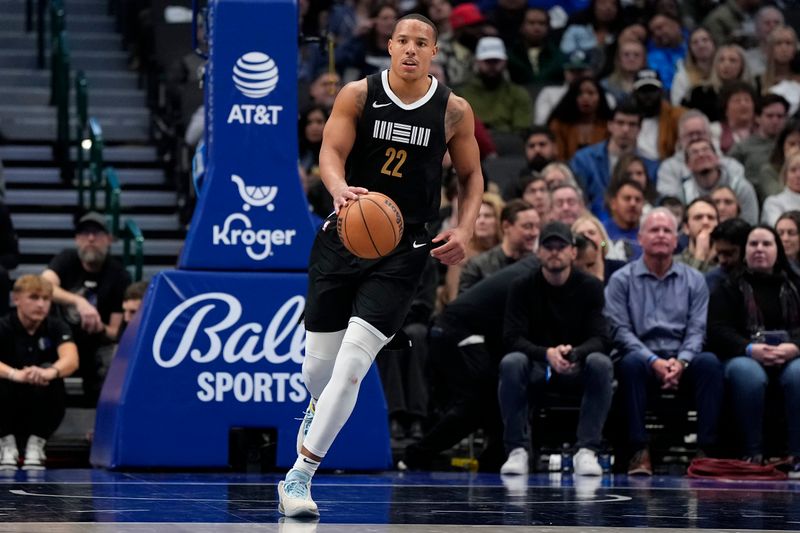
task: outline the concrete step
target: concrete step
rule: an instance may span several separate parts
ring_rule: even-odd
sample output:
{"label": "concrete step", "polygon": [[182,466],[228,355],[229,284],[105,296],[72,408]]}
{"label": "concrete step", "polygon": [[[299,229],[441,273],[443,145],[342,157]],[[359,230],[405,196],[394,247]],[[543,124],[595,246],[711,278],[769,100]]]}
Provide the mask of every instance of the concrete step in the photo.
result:
{"label": "concrete step", "polygon": [[[75,242],[73,238],[21,238],[19,243],[20,255],[54,255],[63,249],[74,248]],[[147,256],[177,256],[183,245],[183,239],[148,239],[145,234],[146,239],[143,253]],[[121,256],[123,251],[123,242],[117,240],[112,245],[112,254]]]}
{"label": "concrete step", "polygon": [[[72,230],[74,224],[73,216],[67,213],[59,214],[17,213],[12,213],[12,222],[16,231],[45,230],[55,228]],[[143,214],[137,214],[132,217],[144,233],[163,231],[178,231],[182,229],[177,215]],[[123,215],[123,219],[130,217]]]}
{"label": "concrete step", "polygon": [[[85,31],[94,32],[115,32],[114,18],[104,14],[100,15],[85,14],[80,17],[68,17],[66,21],[66,28],[70,34],[80,33]],[[4,13],[0,20],[0,31],[15,31],[24,33],[25,27],[24,8],[20,14],[14,13]],[[30,34],[36,36],[36,17],[34,13],[33,24],[35,28]]]}
{"label": "concrete step", "polygon": [[[11,279],[16,279],[27,274],[40,274],[48,267],[46,262],[40,263],[21,263],[17,268],[10,272]],[[143,278],[148,280],[153,278],[158,273],[165,270],[175,270],[175,264],[167,264],[163,263],[157,264],[148,264],[145,262],[143,269]],[[58,250],[51,255],[53,256],[61,250]],[[148,246],[146,242],[144,246]]]}
{"label": "concrete step", "polygon": [[[15,207],[34,206],[65,206],[77,204],[77,190],[42,190],[20,189],[11,189],[6,192],[5,203],[13,212]],[[130,190],[124,191],[121,197],[121,206],[124,211],[144,207],[149,208],[160,207],[175,208],[177,203],[176,193],[165,191]],[[105,194],[101,192],[97,197],[100,205],[104,205],[105,199]]]}
{"label": "concrete step", "polygon": [[[96,90],[90,93],[89,114],[93,116],[97,107],[104,107],[119,106],[123,108],[136,108],[141,111],[146,105],[146,96],[144,90],[132,89],[110,89]],[[51,92],[49,87],[6,87],[0,87],[0,102],[3,102],[3,107],[12,106],[28,106],[45,107],[49,106]],[[74,94],[71,94],[70,99],[74,101]]]}
{"label": "concrete step", "polygon": [[[91,71],[87,76],[89,91],[90,104],[93,103],[95,93],[111,89],[123,89],[138,90],[138,81],[136,72],[124,71]],[[35,87],[50,90],[50,71],[46,69],[0,69],[0,92],[6,87]],[[74,87],[74,69],[73,69],[70,87]]]}
{"label": "concrete step", "polygon": [[[62,182],[57,168],[43,168],[11,167],[4,170],[3,178],[7,187],[23,187],[29,185],[49,185],[60,186]],[[115,170],[123,188],[134,185],[139,186],[147,185],[156,187],[163,186],[165,182],[164,172],[159,169],[129,169],[121,168]]]}
{"label": "concrete step", "polygon": [[[127,54],[120,50],[96,50],[92,51],[82,50],[70,50],[71,69],[91,71],[96,70],[127,70]],[[36,50],[32,49],[27,52],[21,52],[17,50],[0,50],[0,68],[24,68],[33,69],[37,68],[36,59]]]}
{"label": "concrete step", "polygon": [[[158,163],[158,158],[156,148],[152,146],[107,146],[104,150],[104,159],[107,164],[117,165],[127,163]],[[53,163],[53,155],[51,146],[37,145],[6,145],[0,147],[0,158],[8,167],[8,163],[36,161]],[[75,160],[75,149],[72,149],[72,160]]]}
{"label": "concrete step", "polygon": [[[68,31],[68,44],[71,53],[79,51],[113,50],[122,50],[121,39],[120,35],[113,31],[107,32],[95,31],[76,32]],[[35,31],[29,34],[16,31],[0,31],[0,50],[17,51],[21,53],[26,53],[36,50],[37,38]]]}
{"label": "concrete step", "polygon": [[[57,118],[55,108],[50,107],[11,105],[0,105],[0,131],[7,140],[28,142],[33,141],[54,141],[56,137]],[[150,118],[149,111],[143,107],[116,108],[112,107],[91,107],[91,115],[98,119],[103,129],[104,139],[108,142],[148,142],[150,138]],[[70,135],[73,134],[72,126],[74,122],[74,117],[71,121]]]}

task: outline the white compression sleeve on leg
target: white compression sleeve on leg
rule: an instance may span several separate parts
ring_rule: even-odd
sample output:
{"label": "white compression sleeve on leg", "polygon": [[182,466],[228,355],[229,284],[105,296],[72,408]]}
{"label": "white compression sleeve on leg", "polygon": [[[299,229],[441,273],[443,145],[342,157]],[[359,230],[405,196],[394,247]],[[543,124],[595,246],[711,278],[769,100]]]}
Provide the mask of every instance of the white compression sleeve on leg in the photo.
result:
{"label": "white compression sleeve on leg", "polygon": [[302,374],[304,383],[314,399],[318,399],[330,380],[337,354],[340,349],[346,330],[341,330],[334,332],[306,332],[306,341],[305,356],[302,366]]}
{"label": "white compression sleeve on leg", "polygon": [[357,318],[352,318],[343,339],[341,347],[335,363],[330,381],[317,402],[315,416],[304,442],[304,447],[313,454],[319,457],[324,457],[339,432],[351,414],[356,402],[360,385],[380,349],[390,340],[369,324]]}

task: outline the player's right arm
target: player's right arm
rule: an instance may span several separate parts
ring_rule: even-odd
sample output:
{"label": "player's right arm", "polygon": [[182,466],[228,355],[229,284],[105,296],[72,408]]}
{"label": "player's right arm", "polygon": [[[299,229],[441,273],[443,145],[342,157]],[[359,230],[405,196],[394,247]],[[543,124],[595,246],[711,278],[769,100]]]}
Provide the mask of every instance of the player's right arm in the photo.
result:
{"label": "player's right arm", "polygon": [[336,213],[351,200],[355,200],[358,194],[364,194],[368,192],[365,188],[348,186],[345,174],[345,164],[355,142],[358,120],[363,110],[367,94],[367,85],[366,78],[358,81],[350,83],[343,87],[336,99],[330,116],[325,125],[319,159],[320,176],[329,193],[333,198],[333,202]]}

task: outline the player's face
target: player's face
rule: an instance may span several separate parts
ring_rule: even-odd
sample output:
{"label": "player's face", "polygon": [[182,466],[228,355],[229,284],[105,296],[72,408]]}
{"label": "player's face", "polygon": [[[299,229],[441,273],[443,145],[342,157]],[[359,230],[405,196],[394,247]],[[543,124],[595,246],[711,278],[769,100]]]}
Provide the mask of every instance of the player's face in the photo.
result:
{"label": "player's face", "polygon": [[438,51],[434,38],[433,28],[419,20],[409,19],[398,23],[390,40],[388,48],[392,59],[391,64],[391,70],[403,79],[412,80],[427,76],[432,59]]}

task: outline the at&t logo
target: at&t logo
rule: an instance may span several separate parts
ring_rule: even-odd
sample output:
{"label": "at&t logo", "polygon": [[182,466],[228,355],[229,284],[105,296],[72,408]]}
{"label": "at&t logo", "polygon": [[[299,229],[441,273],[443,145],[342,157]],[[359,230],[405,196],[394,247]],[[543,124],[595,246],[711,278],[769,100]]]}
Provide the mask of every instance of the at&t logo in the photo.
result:
{"label": "at&t logo", "polygon": [[[232,78],[235,86],[244,96],[253,99],[260,99],[266,97],[276,88],[279,78],[278,68],[274,60],[266,54],[256,51],[251,51],[241,56],[234,65]],[[232,123],[266,125],[277,125],[279,118],[279,113],[283,110],[283,106],[277,105],[234,104],[231,109],[226,123]]]}

